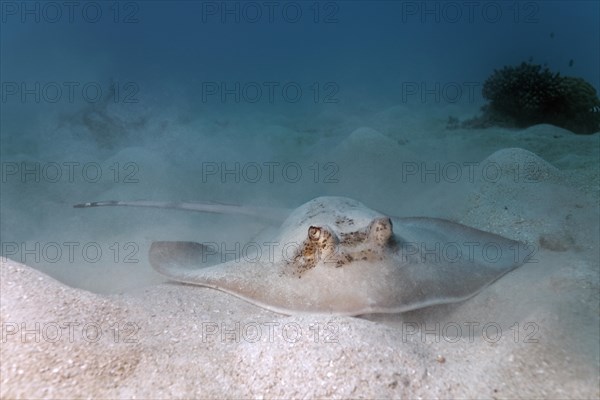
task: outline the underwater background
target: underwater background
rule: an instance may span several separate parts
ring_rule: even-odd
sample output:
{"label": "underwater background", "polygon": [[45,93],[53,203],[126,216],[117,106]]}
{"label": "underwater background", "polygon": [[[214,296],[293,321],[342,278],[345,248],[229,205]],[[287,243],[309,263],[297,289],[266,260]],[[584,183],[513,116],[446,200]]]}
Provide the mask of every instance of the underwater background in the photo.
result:
{"label": "underwater background", "polygon": [[[408,164],[426,160],[480,162],[509,135],[490,136],[484,148],[466,149],[456,145],[460,132],[448,129],[450,118],[461,121],[476,116],[484,103],[482,87],[494,70],[526,62],[543,65],[555,73],[583,78],[596,89],[600,87],[599,5],[595,2],[414,2],[408,1],[270,2],[84,2],[66,6],[55,2],[2,2],[2,67],[2,241],[48,243],[48,235],[85,236],[96,241],[105,229],[113,233],[133,228],[132,215],[151,215],[168,220],[180,215],[149,211],[95,210],[86,214],[70,208],[71,203],[99,200],[192,200],[247,204],[263,203],[293,207],[321,194],[347,195],[393,214],[421,212],[408,206],[416,191],[438,183],[435,179],[402,179]],[[337,155],[335,149],[357,129],[375,129],[379,139],[397,143],[405,152],[391,161],[361,145]],[[57,276],[65,257],[56,254],[56,262],[48,263],[40,256],[20,257]],[[539,153],[539,143],[517,139],[514,145]],[[164,229],[163,223],[144,219],[144,223]],[[12,252],[23,255],[20,243]],[[93,271],[100,266],[84,262]],[[421,211],[436,214],[435,207]]]}
{"label": "underwater background", "polygon": [[[538,305],[549,328],[567,337],[575,323],[586,321],[568,347],[576,366],[573,373],[542,376],[521,375],[535,387],[523,391],[520,380],[504,396],[597,396],[598,352],[598,212],[600,155],[597,93],[600,88],[600,2],[588,1],[80,1],[72,2],[2,1],[0,28],[0,166],[0,255],[32,267],[70,287],[110,296],[126,294],[167,281],[151,269],[147,255],[153,240],[212,241],[228,248],[263,236],[273,228],[258,218],[146,208],[72,208],[77,203],[110,200],[194,201],[292,209],[320,195],[348,196],[389,215],[442,217],[538,245],[556,255],[547,268],[524,269],[523,285],[507,285],[516,304]],[[593,123],[582,133],[543,119],[524,126],[485,112],[490,100],[481,93],[493,72],[524,64],[550,70],[553,79],[577,78],[568,98]],[[303,391],[297,381],[297,391],[237,391],[238,396],[377,396],[393,396],[395,384],[387,391]],[[482,387],[453,392],[433,384],[438,389],[402,389],[407,396],[474,396]],[[486,161],[507,167],[506,186],[494,186],[482,166]],[[534,164],[535,176],[557,176],[556,181],[534,184],[523,181],[521,173]],[[164,392],[150,386],[150,393],[188,397],[228,392]],[[488,301],[487,306],[505,316],[513,309],[503,302]],[[548,283],[533,301],[524,284]],[[565,324],[556,329],[552,314],[573,316]],[[45,392],[7,390],[4,394],[24,393],[24,397]],[[132,392],[94,392],[106,397],[136,393]],[[565,300],[555,313],[553,295]],[[549,270],[561,277],[543,281]],[[488,354],[477,359],[483,371]],[[547,94],[541,88],[532,101]],[[575,286],[562,287],[563,278]]]}

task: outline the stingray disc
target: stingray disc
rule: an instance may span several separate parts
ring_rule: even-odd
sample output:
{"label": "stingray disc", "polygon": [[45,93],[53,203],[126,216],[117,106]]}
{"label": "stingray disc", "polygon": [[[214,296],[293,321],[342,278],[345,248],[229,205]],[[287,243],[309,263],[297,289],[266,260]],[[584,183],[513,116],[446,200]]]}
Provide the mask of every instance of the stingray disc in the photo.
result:
{"label": "stingray disc", "polygon": [[398,313],[437,304],[460,301],[469,298],[501,276],[525,262],[528,252],[524,244],[493,234],[442,219],[428,218],[402,218],[390,217],[370,209],[356,200],[340,197],[319,197],[308,202],[293,211],[283,223],[277,236],[270,241],[256,244],[252,254],[241,254],[235,259],[206,267],[207,249],[196,242],[154,242],[150,251],[150,262],[156,270],[174,280],[218,289],[270,310],[286,314],[311,313],[325,313],[339,315],[357,315],[371,313]]}

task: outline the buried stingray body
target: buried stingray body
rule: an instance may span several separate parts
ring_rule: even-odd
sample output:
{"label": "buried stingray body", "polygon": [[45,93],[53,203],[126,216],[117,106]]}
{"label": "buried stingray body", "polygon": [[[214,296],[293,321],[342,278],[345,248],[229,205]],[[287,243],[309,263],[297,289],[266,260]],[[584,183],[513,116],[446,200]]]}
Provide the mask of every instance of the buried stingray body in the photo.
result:
{"label": "buried stingray body", "polygon": [[[398,313],[438,304],[456,302],[469,298],[500,277],[526,261],[528,252],[524,244],[493,234],[441,219],[429,218],[403,218],[389,217],[368,208],[358,201],[341,197],[319,197],[308,202],[291,212],[280,228],[279,235],[271,241],[260,245],[260,250],[255,255],[208,266],[204,264],[207,249],[196,242],[154,242],[150,248],[149,261],[156,270],[174,280],[218,289],[270,310],[284,314],[323,313],[338,315],[356,315],[374,313]],[[224,212],[253,215],[255,208],[211,204],[209,211],[200,203],[192,203],[195,211]],[[107,203],[87,203],[78,207],[104,205],[141,205],[145,204],[111,202]],[[184,208],[154,202],[150,207]]]}

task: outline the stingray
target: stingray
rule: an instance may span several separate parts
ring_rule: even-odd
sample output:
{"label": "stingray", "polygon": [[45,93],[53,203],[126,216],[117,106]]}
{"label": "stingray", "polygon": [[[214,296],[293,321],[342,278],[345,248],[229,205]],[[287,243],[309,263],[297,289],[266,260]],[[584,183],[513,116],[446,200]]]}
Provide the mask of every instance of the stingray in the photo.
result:
{"label": "stingray", "polygon": [[253,243],[252,250],[233,259],[210,265],[207,246],[197,242],[153,242],[149,252],[149,262],[158,272],[175,281],[217,289],[269,310],[288,315],[311,313],[352,316],[375,313],[400,313],[430,306],[463,301],[475,295],[497,279],[526,262],[531,252],[524,243],[443,219],[423,217],[392,217],[373,210],[353,199],[341,197],[318,197],[292,211],[211,203],[170,203],[135,201],[129,202],[112,201],[79,204],[74,207],[117,206],[133,206],[171,208],[206,212],[231,213],[276,219],[288,214],[273,240]]}

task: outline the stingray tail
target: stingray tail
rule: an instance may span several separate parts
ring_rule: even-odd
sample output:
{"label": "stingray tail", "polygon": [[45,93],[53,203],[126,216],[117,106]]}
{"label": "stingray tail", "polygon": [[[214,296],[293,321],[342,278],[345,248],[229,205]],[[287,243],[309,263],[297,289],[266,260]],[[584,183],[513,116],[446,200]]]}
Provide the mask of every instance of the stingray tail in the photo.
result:
{"label": "stingray tail", "polygon": [[85,208],[111,206],[128,207],[141,207],[171,209],[209,213],[241,215],[270,220],[270,221],[279,222],[286,218],[290,211],[286,209],[277,208],[244,206],[238,205],[217,203],[201,202],[167,202],[140,200],[134,201],[112,201],[105,201],[91,202],[75,204],[73,208]]}

